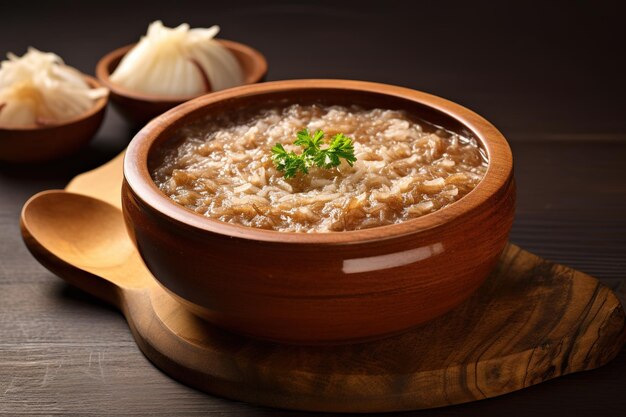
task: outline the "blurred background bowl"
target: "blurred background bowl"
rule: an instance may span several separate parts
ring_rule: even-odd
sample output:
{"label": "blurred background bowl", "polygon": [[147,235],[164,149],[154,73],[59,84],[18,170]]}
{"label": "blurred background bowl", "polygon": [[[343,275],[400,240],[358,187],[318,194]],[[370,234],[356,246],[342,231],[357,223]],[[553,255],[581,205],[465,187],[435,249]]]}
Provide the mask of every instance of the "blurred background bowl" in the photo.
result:
{"label": "blurred background bowl", "polygon": [[[102,123],[105,113],[109,95],[97,100],[92,108],[87,112],[75,118],[56,124],[41,126],[0,126],[0,161],[14,163],[42,162],[60,158],[76,152],[88,143],[94,136]],[[92,77],[84,75],[87,82],[93,89],[102,87],[101,83]]]}
{"label": "blurred background bowl", "polygon": [[[133,127],[141,127],[155,117],[174,107],[198,96],[184,96],[176,97],[148,94],[128,89],[112,82],[110,76],[122,59],[136,44],[132,44],[114,50],[101,58],[96,67],[96,77],[111,91],[111,100],[114,106]],[[252,47],[233,41],[219,39],[218,41],[230,51],[237,59],[244,73],[244,84],[251,84],[263,81],[267,72],[267,61],[261,53]]]}

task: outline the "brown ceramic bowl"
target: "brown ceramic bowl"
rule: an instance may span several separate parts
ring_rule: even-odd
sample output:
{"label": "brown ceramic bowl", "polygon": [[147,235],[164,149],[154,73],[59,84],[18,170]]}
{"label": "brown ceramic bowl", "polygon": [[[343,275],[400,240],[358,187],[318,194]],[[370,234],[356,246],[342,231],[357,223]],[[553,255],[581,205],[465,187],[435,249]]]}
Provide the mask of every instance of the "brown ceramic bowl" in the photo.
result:
{"label": "brown ceramic bowl", "polygon": [[[0,161],[15,163],[42,162],[59,158],[72,154],[88,143],[93,137],[99,128],[104,117],[108,99],[108,95],[99,99],[89,111],[73,119],[65,121],[59,124],[42,126],[24,126],[6,127],[0,126]],[[98,88],[103,86],[95,79],[85,75],[85,79],[92,88]]]}
{"label": "brown ceramic bowl", "polygon": [[[147,94],[127,89],[112,82],[110,76],[124,56],[136,44],[131,44],[115,50],[102,57],[96,67],[96,76],[102,83],[110,89],[112,103],[121,114],[134,126],[141,127],[153,118],[172,108],[196,97],[192,96],[171,97]],[[232,41],[224,40],[217,40],[224,46],[232,52],[240,64],[244,72],[245,84],[257,83],[263,80],[267,72],[267,63],[265,57],[258,51],[246,45]]]}
{"label": "brown ceramic bowl", "polygon": [[[152,121],[135,136],[126,151],[122,197],[125,222],[145,263],[159,282],[194,312],[227,329],[262,339],[306,344],[354,342],[397,333],[442,315],[469,297],[490,273],[506,243],[513,218],[515,194],[512,155],[506,140],[494,126],[468,109],[438,97],[405,88],[366,82],[335,80],[294,80],[259,84],[231,89],[198,98],[173,109]],[[182,126],[202,116],[247,111],[279,104],[313,102],[406,110],[416,117],[460,134],[476,138],[488,156],[489,164],[485,177],[474,190],[457,202],[436,212],[398,224],[356,231],[305,234],[270,231],[225,223],[199,215],[175,203],[159,191],[150,176],[150,167],[157,150]]]}

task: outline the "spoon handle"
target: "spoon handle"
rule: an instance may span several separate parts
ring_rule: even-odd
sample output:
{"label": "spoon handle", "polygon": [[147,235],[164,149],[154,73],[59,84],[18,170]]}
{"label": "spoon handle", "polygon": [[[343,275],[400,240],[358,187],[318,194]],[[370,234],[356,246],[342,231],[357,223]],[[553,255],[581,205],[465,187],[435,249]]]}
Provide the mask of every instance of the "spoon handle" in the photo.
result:
{"label": "spoon handle", "polygon": [[46,268],[69,283],[94,296],[121,309],[122,292],[119,286],[103,277],[91,273],[64,261],[48,250],[38,242],[24,225],[24,220],[20,219],[20,224],[22,235],[27,248],[36,259]]}

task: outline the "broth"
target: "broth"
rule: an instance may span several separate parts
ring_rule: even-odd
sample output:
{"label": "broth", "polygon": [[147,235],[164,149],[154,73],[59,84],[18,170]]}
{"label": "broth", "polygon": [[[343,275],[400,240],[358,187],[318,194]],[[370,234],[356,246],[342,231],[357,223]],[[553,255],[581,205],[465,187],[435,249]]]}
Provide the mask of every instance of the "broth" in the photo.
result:
{"label": "broth", "polygon": [[[267,109],[243,120],[200,121],[179,130],[177,140],[165,145],[160,163],[152,170],[152,178],[162,192],[179,204],[202,215],[222,221],[247,226],[286,232],[326,232],[355,230],[398,223],[431,213],[457,201],[474,189],[487,171],[487,159],[475,140],[443,131],[430,132],[403,111],[340,106],[296,105]],[[340,132],[353,139],[356,161],[352,167],[344,161],[337,168],[327,169],[311,167],[308,175],[299,174],[289,180],[273,165],[271,147],[280,142],[287,150],[299,153],[301,149],[293,144],[297,132],[304,128],[324,131],[327,139]]]}

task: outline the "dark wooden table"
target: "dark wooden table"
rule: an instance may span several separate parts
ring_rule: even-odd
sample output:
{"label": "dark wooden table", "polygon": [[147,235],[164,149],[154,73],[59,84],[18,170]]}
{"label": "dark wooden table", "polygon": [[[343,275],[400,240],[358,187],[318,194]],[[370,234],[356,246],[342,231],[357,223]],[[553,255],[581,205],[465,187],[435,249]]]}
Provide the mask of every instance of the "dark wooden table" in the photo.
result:
{"label": "dark wooden table", "polygon": [[[511,241],[543,257],[579,269],[600,279],[626,299],[626,81],[626,32],[617,3],[582,1],[565,3],[508,5],[473,2],[440,5],[430,2],[412,6],[407,2],[267,2],[116,2],[75,4],[58,1],[41,4],[7,2],[0,7],[0,53],[11,51],[21,54],[28,45],[59,53],[70,64],[91,73],[98,58],[113,48],[134,41],[152,20],[162,18],[169,26],[188,20],[194,27],[220,23],[223,37],[249,43],[265,53],[270,65],[269,79],[324,77],[363,79],[403,85],[440,95],[472,108],[493,122],[509,138],[514,152],[518,185],[518,206]],[[133,134],[112,110],[91,147],[66,161],[32,167],[0,166],[0,415],[147,415],[170,416],[210,415],[231,416],[300,415],[294,412],[265,409],[212,397],[173,381],[150,364],[138,350],[121,315],[51,275],[32,258],[21,241],[18,224],[20,208],[29,196],[43,189],[62,188],[71,177],[106,161],[122,150]],[[410,415],[624,415],[626,408],[626,350],[602,369],[565,377],[501,397],[453,407],[405,414]]]}

